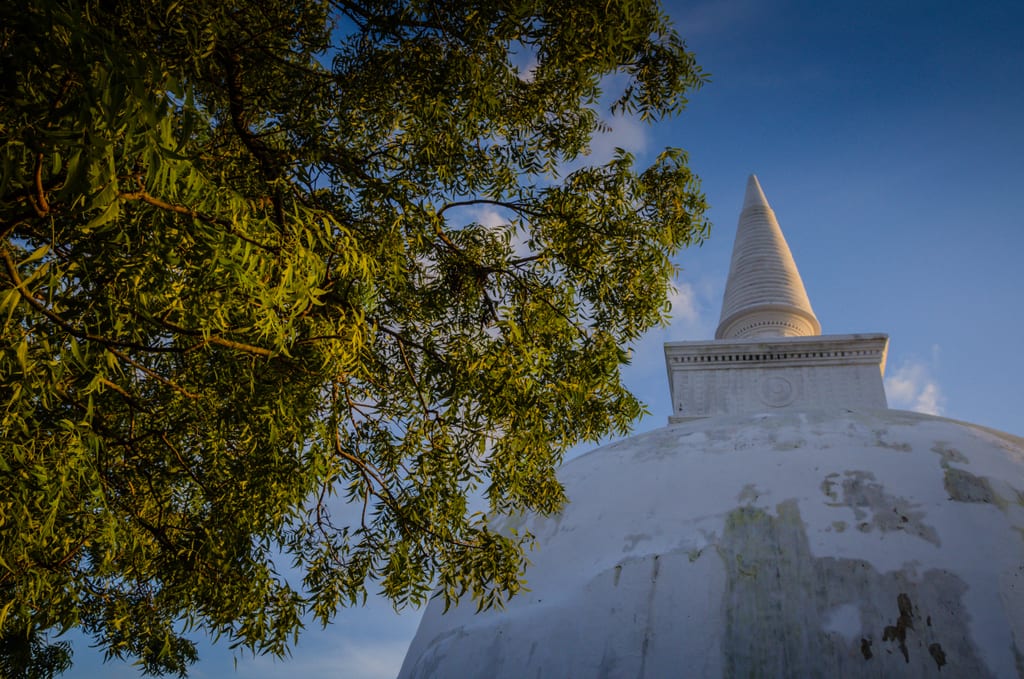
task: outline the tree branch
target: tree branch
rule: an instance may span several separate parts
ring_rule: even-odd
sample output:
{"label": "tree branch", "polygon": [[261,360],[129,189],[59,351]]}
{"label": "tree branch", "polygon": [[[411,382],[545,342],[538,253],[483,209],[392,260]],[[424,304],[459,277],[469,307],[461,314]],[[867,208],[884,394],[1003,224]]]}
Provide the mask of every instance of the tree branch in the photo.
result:
{"label": "tree branch", "polygon": [[[92,334],[78,329],[50,309],[29,293],[23,281],[18,274],[16,266],[6,248],[0,248],[0,256],[3,260],[8,274],[22,298],[42,314],[59,325],[66,331],[77,338],[99,343],[108,348],[119,347],[151,352],[186,353],[186,349],[174,347],[157,347],[112,339]],[[156,320],[162,325],[183,334],[202,338],[202,342],[197,345],[212,344],[267,358],[275,357],[275,352],[265,348],[225,338],[218,335],[203,336],[201,331],[184,328],[165,320]]]}
{"label": "tree branch", "polygon": [[449,209],[477,205],[491,205],[505,208],[521,214],[524,214],[533,216],[543,214],[541,211],[534,210],[530,210],[525,206],[521,204],[493,199],[484,199],[471,199],[460,201],[455,201],[449,202],[444,205],[438,210],[437,215],[440,216]]}
{"label": "tree branch", "polygon": [[125,200],[138,200],[154,207],[178,214],[184,215],[212,224],[226,228],[230,234],[256,247],[273,254],[278,254],[281,249],[261,243],[238,232],[231,223],[226,220],[220,219],[195,210],[186,206],[170,203],[151,195],[141,187],[139,191],[119,193],[118,198]]}
{"label": "tree branch", "polygon": [[271,358],[275,356],[275,352],[265,348],[233,340],[228,339],[218,335],[213,335],[205,336],[202,331],[183,327],[161,318],[157,322],[174,331],[187,335],[202,338],[202,341],[192,347],[193,349],[204,344],[212,344],[234,349],[247,353],[264,357]]}
{"label": "tree branch", "polygon": [[108,348],[114,346],[152,352],[183,353],[182,349],[171,347],[155,347],[132,342],[126,342],[103,337],[80,330],[51,310],[42,302],[33,296],[27,289],[24,282],[18,274],[16,265],[10,256],[7,248],[0,248],[0,258],[4,261],[5,267],[13,285],[23,299],[44,316],[57,324],[74,337],[102,344]]}
{"label": "tree branch", "polygon": [[156,372],[149,368],[137,362],[127,355],[109,347],[106,349],[120,359],[154,379],[187,397],[191,399],[199,399],[200,396],[192,393]]}
{"label": "tree branch", "polygon": [[[220,60],[226,71],[226,84],[228,91],[228,106],[231,123],[242,143],[257,160],[267,182],[273,183],[281,177],[283,164],[270,147],[265,144],[261,138],[250,130],[246,117],[242,78],[241,59],[236,51],[222,55]],[[277,187],[272,198],[275,220],[279,228],[284,229],[285,220],[282,195],[279,187]]]}

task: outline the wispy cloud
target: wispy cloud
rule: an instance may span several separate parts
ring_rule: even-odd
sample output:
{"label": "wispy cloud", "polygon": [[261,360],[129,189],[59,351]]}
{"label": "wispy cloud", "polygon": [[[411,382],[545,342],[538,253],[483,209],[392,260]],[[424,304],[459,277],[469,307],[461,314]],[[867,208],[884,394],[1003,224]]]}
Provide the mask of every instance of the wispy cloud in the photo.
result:
{"label": "wispy cloud", "polygon": [[490,228],[495,228],[502,227],[508,224],[509,220],[507,216],[503,215],[496,209],[492,207],[485,207],[472,210],[470,212],[473,216],[475,221],[485,227]]}
{"label": "wispy cloud", "polygon": [[933,415],[941,415],[946,401],[940,387],[932,373],[937,358],[938,346],[933,349],[933,357],[931,362],[926,362],[916,358],[906,360],[884,380],[885,388],[890,407],[901,409],[906,409]]}
{"label": "wispy cloud", "polygon": [[700,320],[700,307],[694,287],[690,283],[676,282],[668,297],[672,307],[671,314],[671,325],[685,326],[690,327],[698,325]]}
{"label": "wispy cloud", "polygon": [[519,79],[525,82],[533,82],[535,78],[535,74],[539,64],[536,55],[531,53],[528,58],[521,64],[517,64],[517,70]]}
{"label": "wispy cloud", "polygon": [[[190,668],[189,676],[195,679],[279,679],[286,677],[325,679],[343,676],[347,679],[393,679],[398,673],[422,611],[410,611],[400,616],[394,613],[389,603],[372,596],[367,606],[341,611],[335,621],[325,629],[313,622],[304,630],[291,656],[281,659],[240,650],[231,650],[224,639],[214,645],[202,634],[191,635],[199,647],[200,661]],[[72,632],[71,639],[75,647],[75,667],[68,675],[82,679],[138,679],[141,675],[138,668],[129,661],[102,662],[102,655],[91,647],[84,635]]]}
{"label": "wispy cloud", "polygon": [[649,125],[643,122],[638,117],[617,115],[604,120],[609,129],[596,133],[591,140],[590,152],[586,159],[586,164],[599,165],[607,163],[614,157],[616,148],[620,148],[635,155],[643,153],[649,146],[652,132]]}
{"label": "wispy cloud", "polygon": [[677,29],[683,36],[735,35],[739,26],[752,24],[757,21],[764,11],[764,7],[755,0],[708,0],[704,2],[688,3],[682,7],[675,7],[670,10]]}
{"label": "wispy cloud", "polygon": [[532,46],[520,42],[516,42],[510,45],[509,54],[512,66],[516,69],[519,79],[525,82],[533,82],[538,65],[538,58],[536,49]]}
{"label": "wispy cloud", "polygon": [[308,677],[324,677],[339,676],[339,672],[352,679],[392,679],[398,674],[408,646],[408,641],[381,641],[365,639],[357,641],[342,639],[329,646],[325,645],[308,654],[299,654],[286,660],[278,660],[265,656],[259,656],[239,662],[237,676],[246,676],[252,679],[271,679],[286,675]]}
{"label": "wispy cloud", "polygon": [[513,257],[525,257],[531,255],[532,251],[527,242],[529,233],[519,230],[513,230],[511,224],[515,216],[509,211],[499,209],[493,206],[476,206],[466,208],[462,211],[469,221],[477,223],[489,229],[509,231],[510,243]]}

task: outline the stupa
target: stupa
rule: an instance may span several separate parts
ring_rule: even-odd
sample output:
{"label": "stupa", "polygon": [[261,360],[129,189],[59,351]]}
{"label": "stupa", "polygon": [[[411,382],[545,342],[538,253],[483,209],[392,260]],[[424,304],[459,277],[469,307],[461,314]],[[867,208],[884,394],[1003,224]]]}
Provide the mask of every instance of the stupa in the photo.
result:
{"label": "stupa", "polygon": [[538,539],[526,574],[529,590],[512,599],[504,609],[479,612],[471,601],[444,612],[440,601],[430,603],[401,670],[400,679],[648,678],[677,677],[1024,677],[1024,439],[968,423],[888,408],[882,384],[888,338],[881,334],[823,336],[786,241],[756,178],[749,178],[715,341],[666,343],[665,356],[673,408],[669,426],[601,447],[566,464],[559,472],[570,502],[559,515],[520,520]]}

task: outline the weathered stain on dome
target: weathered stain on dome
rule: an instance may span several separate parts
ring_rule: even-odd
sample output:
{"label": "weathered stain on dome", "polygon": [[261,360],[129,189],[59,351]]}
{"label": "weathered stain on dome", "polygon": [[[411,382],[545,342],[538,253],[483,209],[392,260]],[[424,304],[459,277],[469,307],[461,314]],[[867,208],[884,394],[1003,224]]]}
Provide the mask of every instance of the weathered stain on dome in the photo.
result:
{"label": "weathered stain on dome", "polygon": [[625,543],[622,550],[624,552],[632,552],[640,542],[650,540],[651,536],[645,533],[636,533],[623,536]]}
{"label": "weathered stain on dome", "polygon": [[947,443],[943,441],[937,441],[931,448],[932,452],[939,454],[941,459],[941,467],[948,468],[951,463],[967,464],[969,461],[960,451],[952,447]]}
{"label": "weathered stain on dome", "polygon": [[996,504],[996,497],[988,480],[974,475],[962,469],[948,468],[944,474],[944,486],[951,499],[959,502]]}
{"label": "weathered stain on dome", "polygon": [[876,445],[882,448],[886,448],[892,450],[902,452],[909,452],[911,448],[910,444],[906,442],[899,442],[886,440],[890,435],[887,430],[876,430],[874,434],[876,438]]}
{"label": "weathered stain on dome", "polygon": [[[935,529],[924,522],[925,514],[916,504],[904,498],[891,495],[885,492],[884,487],[876,481],[874,473],[858,470],[847,470],[841,477],[839,473],[827,474],[821,486],[822,491],[831,501],[826,504],[831,507],[850,507],[853,511],[855,524],[860,532],[869,532],[874,529],[885,531],[902,531],[921,538],[937,546],[941,544]],[[842,490],[842,500],[839,499],[838,490]]]}
{"label": "weathered stain on dome", "polygon": [[895,571],[880,572],[865,560],[813,556],[797,500],[787,500],[778,504],[775,515],[760,508],[735,508],[726,518],[724,533],[716,548],[729,574],[721,605],[726,624],[721,650],[725,677],[779,677],[930,676],[937,668],[954,676],[983,678],[994,676],[981,659],[966,623],[969,617],[962,598],[968,586],[951,572],[930,569],[919,576],[911,565]]}

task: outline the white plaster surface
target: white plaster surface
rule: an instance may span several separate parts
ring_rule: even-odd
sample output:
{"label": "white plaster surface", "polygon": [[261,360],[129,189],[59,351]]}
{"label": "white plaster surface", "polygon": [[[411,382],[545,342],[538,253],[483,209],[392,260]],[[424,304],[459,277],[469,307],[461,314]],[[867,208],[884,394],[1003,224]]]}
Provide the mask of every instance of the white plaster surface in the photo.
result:
{"label": "white plaster surface", "polygon": [[823,629],[828,632],[833,632],[841,635],[850,642],[854,642],[860,635],[863,625],[860,615],[860,608],[855,603],[846,603],[827,612]]}
{"label": "white plaster surface", "polygon": [[673,406],[672,422],[693,418],[756,412],[768,409],[791,408],[799,409],[819,408],[884,409],[887,405],[882,377],[886,358],[888,339],[883,333],[802,337],[781,337],[695,342],[670,342],[665,344],[666,365]]}
{"label": "white plaster surface", "polygon": [[751,175],[748,180],[743,208],[740,215],[716,339],[773,336],[804,336],[820,334],[821,328],[812,308],[801,278],[775,215],[764,195],[756,176]]}
{"label": "white plaster surface", "polygon": [[476,613],[472,601],[443,614],[441,602],[430,603],[399,677],[518,679],[526,677],[925,676],[1014,677],[1024,669],[1024,439],[951,420],[902,411],[786,410],[698,420],[653,431],[596,450],[567,464],[559,474],[571,501],[558,517],[526,517],[520,524],[538,537],[526,576],[530,590],[511,600],[505,610]]}

